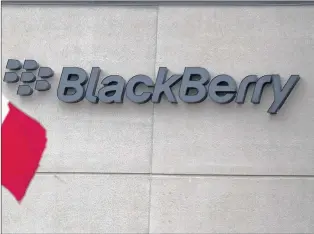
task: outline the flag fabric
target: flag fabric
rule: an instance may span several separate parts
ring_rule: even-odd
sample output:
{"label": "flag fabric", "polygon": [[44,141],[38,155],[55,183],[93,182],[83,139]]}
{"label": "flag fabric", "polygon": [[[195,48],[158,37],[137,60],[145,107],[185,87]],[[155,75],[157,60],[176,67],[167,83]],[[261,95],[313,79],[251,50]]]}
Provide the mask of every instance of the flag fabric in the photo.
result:
{"label": "flag fabric", "polygon": [[21,202],[26,192],[29,185],[35,174],[38,167],[47,143],[46,135],[46,131],[37,120],[29,116],[10,102],[2,95],[2,124],[1,128],[2,160],[2,179],[1,184],[15,197],[18,202]]}

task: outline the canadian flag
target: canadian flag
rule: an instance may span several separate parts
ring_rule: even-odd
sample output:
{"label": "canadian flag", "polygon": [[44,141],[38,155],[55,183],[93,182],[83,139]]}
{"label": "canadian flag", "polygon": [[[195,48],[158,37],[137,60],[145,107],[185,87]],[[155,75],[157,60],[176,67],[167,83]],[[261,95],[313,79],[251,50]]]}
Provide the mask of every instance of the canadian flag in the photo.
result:
{"label": "canadian flag", "polygon": [[26,192],[29,185],[35,174],[46,146],[47,139],[46,138],[46,131],[39,122],[22,111],[10,102],[2,95],[2,124],[1,128],[2,160],[2,179],[1,184],[12,193],[18,202],[21,202]]}

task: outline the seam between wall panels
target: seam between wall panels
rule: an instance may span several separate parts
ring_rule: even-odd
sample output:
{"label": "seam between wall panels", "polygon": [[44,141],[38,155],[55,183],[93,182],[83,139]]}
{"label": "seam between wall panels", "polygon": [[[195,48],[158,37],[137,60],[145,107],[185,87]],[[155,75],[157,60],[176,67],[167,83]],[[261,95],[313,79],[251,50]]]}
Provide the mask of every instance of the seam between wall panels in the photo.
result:
{"label": "seam between wall panels", "polygon": [[136,0],[138,1],[126,0],[123,1],[119,0],[114,0],[110,1],[102,0],[2,0],[2,5],[83,5],[94,6],[101,5],[124,6],[157,6],[161,5],[168,6],[227,6],[297,6],[314,5],[314,1],[312,0],[294,1],[296,0],[276,0],[278,1],[270,0],[259,1],[249,0],[244,0],[240,1],[236,0],[214,0],[192,1],[181,1],[177,0],[173,1],[169,0],[158,1],[154,0]]}
{"label": "seam between wall panels", "polygon": [[209,177],[234,177],[251,178],[255,177],[260,178],[266,178],[270,177],[277,178],[314,178],[314,173],[313,175],[309,174],[308,175],[304,174],[297,174],[293,175],[289,174],[206,174],[176,173],[140,173],[118,172],[54,172],[50,171],[52,172],[36,172],[36,174],[45,175],[49,176],[50,175],[102,175],[123,176],[140,176],[161,177]]}
{"label": "seam between wall panels", "polygon": [[[150,233],[150,229],[151,209],[152,189],[153,169],[153,165],[154,145],[154,139],[155,111],[155,105],[153,102],[152,109],[152,122],[151,141],[151,149],[149,161],[149,168],[150,166],[149,173],[150,173],[149,178],[149,189],[148,194],[149,192],[148,212],[148,230],[147,228],[148,233]],[[156,22],[155,31],[155,39],[156,37],[155,46],[155,52],[154,71],[154,75],[156,75],[157,68],[157,64],[158,44],[158,31],[159,23],[158,25],[159,11],[159,6],[157,6],[156,11],[156,19],[155,24]]]}

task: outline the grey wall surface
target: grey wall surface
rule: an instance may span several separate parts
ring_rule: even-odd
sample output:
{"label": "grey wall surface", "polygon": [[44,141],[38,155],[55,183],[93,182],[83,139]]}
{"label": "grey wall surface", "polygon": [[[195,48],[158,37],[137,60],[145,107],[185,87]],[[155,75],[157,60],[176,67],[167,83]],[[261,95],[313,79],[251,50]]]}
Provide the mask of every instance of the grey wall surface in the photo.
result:
{"label": "grey wall surface", "polygon": [[[17,106],[39,120],[47,128],[48,144],[39,169],[22,203],[18,204],[8,192],[3,188],[2,215],[3,233],[257,233],[314,233],[314,111],[314,81],[313,77],[314,59],[314,6],[265,6],[261,7],[201,6],[116,7],[110,6],[2,6],[2,54],[3,68],[8,58],[37,60],[42,66],[50,66],[55,72],[51,90],[43,94],[35,92],[32,97],[20,98],[16,95],[16,85],[3,84],[3,93]],[[137,74],[145,74],[155,79],[158,67],[166,66],[174,73],[182,73],[185,66],[199,66],[207,68],[212,75],[227,73],[239,82],[247,75],[280,74],[285,82],[291,74],[300,74],[301,80],[277,116],[268,116],[267,111],[273,99],[271,88],[265,91],[260,105],[255,106],[248,101],[241,106],[235,104],[219,105],[208,100],[200,104],[192,105],[181,103],[173,105],[164,101],[156,105],[149,103],[139,105],[126,101],[123,105],[91,104],[86,101],[76,104],[64,104],[57,99],[56,91],[61,71],[63,66],[78,66],[90,71],[93,65],[103,68],[103,75],[118,74],[128,79]]]}

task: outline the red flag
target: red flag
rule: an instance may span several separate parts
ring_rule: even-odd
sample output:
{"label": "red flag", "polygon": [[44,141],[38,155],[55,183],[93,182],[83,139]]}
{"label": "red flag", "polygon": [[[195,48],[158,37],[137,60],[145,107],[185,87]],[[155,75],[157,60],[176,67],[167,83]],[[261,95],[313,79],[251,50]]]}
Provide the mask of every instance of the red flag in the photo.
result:
{"label": "red flag", "polygon": [[[47,142],[45,129],[40,125],[41,124],[10,103],[8,103],[9,110],[7,115],[3,117],[2,127],[1,131],[2,137],[2,179],[1,184],[8,189],[19,202],[22,200],[30,183],[33,178],[38,167]],[[4,102],[3,105],[7,105]]]}

